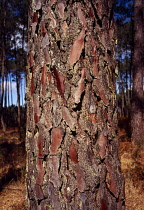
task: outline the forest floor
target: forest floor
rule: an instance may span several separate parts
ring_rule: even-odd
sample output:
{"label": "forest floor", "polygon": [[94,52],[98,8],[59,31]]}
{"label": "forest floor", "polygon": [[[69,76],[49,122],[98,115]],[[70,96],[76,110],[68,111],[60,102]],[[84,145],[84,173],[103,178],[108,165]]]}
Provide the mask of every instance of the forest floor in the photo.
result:
{"label": "forest floor", "polygon": [[136,146],[131,142],[130,133],[130,121],[126,118],[121,118],[123,119],[119,119],[119,129],[118,129],[120,144],[120,152],[121,166],[123,174],[125,178],[125,186],[126,210],[144,210],[144,143],[141,145]]}
{"label": "forest floor", "polygon": [[[26,159],[24,130],[20,139],[19,137],[19,133],[17,129],[8,129],[5,133],[0,129],[0,210],[26,210],[25,197],[26,197],[25,178],[25,167]],[[144,150],[141,146],[137,147],[131,143],[129,122],[127,118],[119,119],[119,130],[120,148],[120,152],[122,171],[124,175],[125,179],[125,186],[126,206],[126,210],[144,210],[144,199],[143,201],[144,195]]]}
{"label": "forest floor", "polygon": [[25,199],[26,192],[25,185],[25,168],[26,162],[25,141],[25,132],[21,130],[21,139],[19,134],[18,129],[9,129],[5,132],[4,133],[1,129],[0,132],[0,210],[26,210]]}

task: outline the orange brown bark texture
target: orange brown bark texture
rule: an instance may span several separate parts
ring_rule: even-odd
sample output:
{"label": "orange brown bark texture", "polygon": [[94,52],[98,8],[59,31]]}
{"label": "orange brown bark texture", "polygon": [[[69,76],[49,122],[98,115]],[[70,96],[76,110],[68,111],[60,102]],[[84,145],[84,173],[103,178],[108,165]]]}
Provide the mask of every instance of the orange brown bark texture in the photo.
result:
{"label": "orange brown bark texture", "polygon": [[112,1],[98,0],[97,1],[89,0],[78,1],[72,0],[33,0],[30,5],[29,18],[29,67],[27,79],[27,136],[26,140],[27,158],[27,193],[28,209],[39,210],[51,209],[58,210],[79,210],[83,209],[98,210],[119,210],[124,209],[124,183],[121,171],[118,150],[117,126],[114,81],[115,77],[114,40],[115,36],[112,15]]}

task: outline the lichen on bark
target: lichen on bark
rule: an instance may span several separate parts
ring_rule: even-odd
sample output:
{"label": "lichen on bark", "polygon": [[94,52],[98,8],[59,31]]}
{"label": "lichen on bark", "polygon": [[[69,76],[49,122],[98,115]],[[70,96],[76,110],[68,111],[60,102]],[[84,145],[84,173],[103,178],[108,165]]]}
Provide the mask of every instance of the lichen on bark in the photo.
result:
{"label": "lichen on bark", "polygon": [[53,0],[49,1],[39,0],[31,2],[29,21],[29,65],[27,91],[28,108],[27,113],[27,143],[26,147],[28,156],[27,161],[27,179],[28,203],[29,209],[54,209],[58,210],[63,209],[124,209],[123,177],[119,169],[120,165],[118,154],[118,140],[116,132],[116,128],[115,91],[113,81],[115,65],[114,52],[114,44],[112,41],[114,37],[114,28],[110,21],[110,17],[112,6],[112,1],[105,5],[105,1],[96,1],[96,5],[91,1],[59,1]]}

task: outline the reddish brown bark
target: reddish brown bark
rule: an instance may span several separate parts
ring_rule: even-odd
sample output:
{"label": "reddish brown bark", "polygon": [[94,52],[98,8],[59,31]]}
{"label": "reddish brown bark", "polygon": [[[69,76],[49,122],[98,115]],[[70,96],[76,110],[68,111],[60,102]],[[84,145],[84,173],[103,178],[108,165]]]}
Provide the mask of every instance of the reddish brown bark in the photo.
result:
{"label": "reddish brown bark", "polygon": [[29,19],[29,58],[28,86],[27,99],[28,97],[27,120],[27,177],[28,209],[53,209],[57,210],[64,209],[102,209],[124,209],[124,188],[123,177],[120,170],[120,163],[118,153],[118,140],[116,132],[117,126],[115,103],[115,89],[113,81],[115,65],[114,54],[114,29],[112,24],[111,15],[112,1],[80,1],[63,1],[51,0],[44,4],[45,1],[40,0],[32,2]]}
{"label": "reddish brown bark", "polygon": [[132,141],[136,144],[144,144],[144,100],[143,85],[143,81],[144,61],[144,39],[143,41],[144,33],[144,4],[143,0],[135,0],[134,3],[134,46],[133,65],[133,82],[132,111],[132,118],[131,122],[132,128]]}

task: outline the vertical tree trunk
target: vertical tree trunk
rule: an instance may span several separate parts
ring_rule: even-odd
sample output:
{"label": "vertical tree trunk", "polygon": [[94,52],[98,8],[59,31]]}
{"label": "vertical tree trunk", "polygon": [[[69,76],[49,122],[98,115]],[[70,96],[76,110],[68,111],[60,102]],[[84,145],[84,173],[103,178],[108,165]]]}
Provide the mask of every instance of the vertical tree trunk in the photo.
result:
{"label": "vertical tree trunk", "polygon": [[13,105],[13,96],[12,91],[13,93],[12,88],[12,80],[11,75],[9,75],[10,77],[10,89],[11,101],[11,105]]}
{"label": "vertical tree trunk", "polygon": [[18,126],[20,129],[21,121],[21,116],[20,103],[20,72],[16,72],[16,82],[17,96],[18,112]]}
{"label": "vertical tree trunk", "polygon": [[8,89],[7,92],[7,104],[9,108],[10,105],[10,85],[9,74],[7,74],[8,87],[6,88]]}
{"label": "vertical tree trunk", "polygon": [[4,82],[5,66],[5,23],[6,25],[5,20],[6,15],[5,6],[5,1],[1,2],[1,7],[2,7],[4,11],[4,15],[2,25],[2,30],[1,35],[2,33],[2,38],[1,49],[2,47],[1,54],[1,58],[2,56],[1,63],[1,68],[2,82],[1,86],[0,101],[0,118],[1,124],[3,131],[6,131],[6,125],[4,121],[3,114],[3,110],[4,94]]}
{"label": "vertical tree trunk", "polygon": [[17,111],[18,116],[17,120],[19,129],[20,129],[20,123],[21,125],[20,119],[21,121],[20,116],[21,116],[20,109],[20,76],[21,78],[20,74],[20,70],[18,69],[17,54],[17,48],[16,50],[17,46],[16,45],[17,45],[16,41],[16,37],[15,37],[15,59],[16,73],[16,87],[17,95],[17,99],[18,113]]}
{"label": "vertical tree trunk", "polygon": [[27,154],[27,177],[28,209],[40,210],[49,209],[61,210],[98,209],[119,209],[124,209],[124,188],[123,177],[121,172],[118,151],[118,140],[116,132],[117,126],[116,101],[115,88],[114,84],[115,76],[114,44],[112,40],[114,39],[114,32],[112,16],[112,1],[98,0],[100,1],[61,1],[53,0],[49,1],[39,0],[34,0],[30,6],[29,17],[29,68],[27,80],[27,138],[26,142]]}
{"label": "vertical tree trunk", "polygon": [[143,7],[144,9],[144,4],[143,0],[135,0],[134,3],[134,46],[133,65],[133,91],[132,110],[132,135],[132,139],[135,144],[140,144],[144,142],[144,120],[143,116],[144,108],[144,101],[143,96],[144,98],[143,89],[143,81],[144,61],[144,39],[143,41],[144,33],[144,12]]}
{"label": "vertical tree trunk", "polygon": [[6,131],[6,127],[3,117],[3,110],[4,96],[4,77],[5,63],[4,65],[5,61],[5,51],[3,47],[2,52],[2,81],[1,86],[0,101],[0,116],[1,124],[3,131]]}
{"label": "vertical tree trunk", "polygon": [[8,104],[7,103],[8,89],[8,83],[7,72],[5,75],[5,83],[4,87],[5,85],[4,90],[4,107],[6,108]]}

